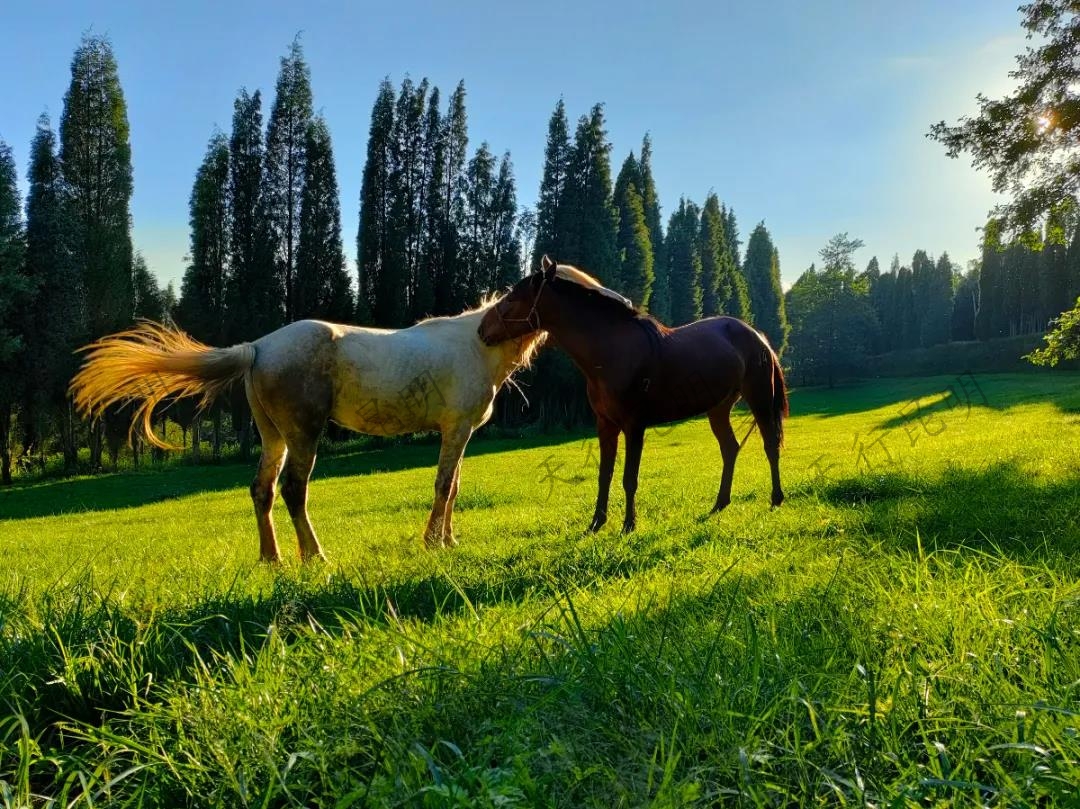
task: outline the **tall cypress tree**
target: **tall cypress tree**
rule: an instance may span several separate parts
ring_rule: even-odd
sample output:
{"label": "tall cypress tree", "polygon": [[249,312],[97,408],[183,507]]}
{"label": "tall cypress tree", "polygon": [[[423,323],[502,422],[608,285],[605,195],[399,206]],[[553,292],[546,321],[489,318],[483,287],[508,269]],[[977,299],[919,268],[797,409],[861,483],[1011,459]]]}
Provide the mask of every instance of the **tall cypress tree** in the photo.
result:
{"label": "tall cypress tree", "polygon": [[444,195],[445,147],[439,89],[434,86],[429,95],[424,124],[422,155],[424,193],[420,235],[420,255],[413,297],[413,319],[417,320],[432,314],[436,311],[436,279],[440,272],[442,257],[441,245],[444,227]]}
{"label": "tall cypress tree", "polygon": [[612,199],[612,184],[609,155],[611,146],[607,143],[602,104],[595,104],[588,116],[582,116],[579,122],[571,155],[568,185],[564,198],[567,239],[564,256],[560,255],[559,259],[579,266],[603,282],[618,285],[619,259],[616,248],[617,214]]}
{"label": "tall cypress tree", "polygon": [[465,286],[458,277],[462,273],[461,242],[466,214],[465,196],[468,185],[466,173],[467,166],[468,136],[467,117],[465,105],[466,94],[464,82],[460,80],[449,100],[443,123],[444,187],[443,201],[444,209],[442,220],[443,225],[442,254],[439,271],[436,276],[435,295],[436,314],[456,313],[466,302],[460,297]]}
{"label": "tall cypress tree", "polygon": [[644,310],[648,305],[654,278],[654,256],[644,210],[644,202],[639,190],[642,181],[639,166],[631,153],[624,162],[615,186],[615,201],[619,219],[616,247],[620,255],[619,290]]}
{"label": "tall cypress tree", "polygon": [[491,227],[495,182],[495,159],[485,141],[480,146],[468,164],[466,171],[467,183],[464,227],[461,233],[461,262],[457,277],[456,294],[459,304],[463,307],[470,301],[474,301],[490,280],[483,277],[493,268],[493,254],[494,250]]}
{"label": "tall cypress tree", "polygon": [[638,169],[641,180],[640,189],[645,220],[649,233],[654,262],[654,279],[648,306],[650,311],[663,321],[670,318],[670,300],[667,273],[667,262],[665,250],[665,237],[663,231],[660,206],[652,170],[652,147],[650,135],[646,134],[643,139],[638,162]]}
{"label": "tall cypress tree", "polygon": [[66,469],[73,471],[77,460],[72,421],[67,416],[67,384],[78,363],[73,351],[86,342],[86,316],[81,274],[73,259],[68,201],[54,135],[48,116],[42,114],[32,143],[26,215],[26,274],[35,291],[33,305],[26,309],[26,357],[31,359],[25,366],[26,393],[22,409],[27,444],[37,444],[44,438],[50,416],[59,424]]}
{"label": "tall cypress tree", "polygon": [[158,322],[166,321],[171,316],[171,312],[166,290],[161,289],[156,278],[149,268],[145,259],[141,252],[136,252],[133,264],[133,280],[135,295],[134,312],[135,318],[152,320]]}
{"label": "tall cypress tree", "polygon": [[484,291],[492,292],[513,284],[521,277],[521,262],[520,243],[517,237],[517,202],[513,166],[509,152],[505,152],[500,160],[499,169],[495,184],[492,210],[493,254],[492,258],[493,276],[486,283]]}
{"label": "tall cypress tree", "polygon": [[229,155],[228,142],[223,134],[216,131],[209,141],[204,160],[197,171],[189,201],[190,241],[190,264],[184,275],[177,317],[181,325],[197,339],[220,345],[227,339],[226,292],[228,288],[229,224]]}
{"label": "tall cypress tree", "polygon": [[748,322],[752,322],[752,309],[748,284],[739,259],[739,245],[737,225],[734,210],[722,205],[721,209],[724,237],[724,255],[721,262],[722,274],[730,278],[730,295],[722,305],[724,313]]}
{"label": "tall cypress tree", "polygon": [[702,310],[702,315],[708,317],[726,313],[723,305],[731,298],[733,280],[724,265],[727,254],[719,199],[715,193],[709,193],[702,209],[700,231]]}
{"label": "tall cypress tree", "polygon": [[395,289],[393,279],[386,277],[385,269],[390,248],[389,229],[391,223],[393,146],[392,139],[394,116],[394,90],[388,79],[383,79],[373,106],[360,198],[359,226],[357,240],[357,259],[359,278],[359,296],[357,318],[359,322],[383,325],[399,322],[403,316],[399,308],[400,289]]}
{"label": "tall cypress tree", "polygon": [[391,325],[407,325],[414,310],[413,298],[417,287],[423,201],[426,190],[423,174],[423,146],[425,105],[428,85],[426,79],[417,86],[408,76],[403,80],[396,104],[392,135],[393,157],[391,172],[392,193],[390,235],[391,244],[386,271],[399,281],[399,293],[404,299],[403,321]]}
{"label": "tall cypress tree", "polygon": [[264,181],[261,93],[257,90],[252,94],[242,89],[235,100],[229,148],[229,241],[228,340],[232,342],[254,339],[279,327],[284,323],[284,296],[280,278],[275,271],[269,214],[263,193]]}
{"label": "tall cypress tree", "polygon": [[565,198],[570,171],[571,146],[569,136],[569,127],[564,103],[561,97],[550,118],[545,152],[544,168],[536,209],[536,233],[531,266],[538,267],[542,256],[547,254],[557,261],[570,260],[564,255],[566,233]]}
{"label": "tall cypress tree", "polygon": [[133,189],[130,145],[126,106],[111,45],[105,37],[87,35],[74,54],[71,69],[71,81],[65,97],[60,126],[60,151],[64,177],[71,201],[74,261],[82,269],[89,337],[97,337],[128,325],[131,321],[133,306],[133,251],[130,234],[130,201]]}
{"label": "tall cypress tree", "polygon": [[17,326],[20,320],[18,313],[28,302],[30,287],[23,274],[25,255],[25,234],[21,214],[21,204],[17,185],[16,170],[10,147],[0,140],[0,482],[11,484],[11,432],[13,412],[22,392],[22,382],[19,364],[20,354],[24,348],[22,336]]}
{"label": "tall cypress tree", "polygon": [[299,238],[299,218],[305,168],[304,162],[307,131],[313,116],[309,69],[304,59],[299,39],[293,41],[287,56],[282,57],[266,136],[264,197],[276,259],[277,270],[285,294],[285,321],[295,320],[295,290],[296,256]]}
{"label": "tall cypress tree", "polygon": [[301,318],[316,318],[345,323],[352,319],[355,309],[349,278],[346,270],[342,244],[339,193],[330,134],[324,118],[316,116],[310,125],[306,139],[305,174],[300,213],[300,229],[297,254],[296,293],[296,317]]}
{"label": "tall cypress tree", "polygon": [[681,198],[678,207],[669,220],[667,239],[668,276],[670,295],[670,320],[672,325],[678,326],[700,318],[702,309],[700,230],[700,211],[694,203]]}
{"label": "tall cypress tree", "polygon": [[778,254],[762,221],[754,230],[748,242],[744,268],[750,294],[754,325],[766,334],[774,350],[779,354],[785,347],[789,330],[786,317],[784,299],[781,288]]}
{"label": "tall cypress tree", "polygon": [[988,340],[1004,335],[1002,311],[1004,306],[1002,301],[1004,282],[1003,251],[999,236],[1000,232],[999,224],[992,220],[984,227],[981,268],[979,279],[980,308],[976,320],[976,334],[980,340]]}

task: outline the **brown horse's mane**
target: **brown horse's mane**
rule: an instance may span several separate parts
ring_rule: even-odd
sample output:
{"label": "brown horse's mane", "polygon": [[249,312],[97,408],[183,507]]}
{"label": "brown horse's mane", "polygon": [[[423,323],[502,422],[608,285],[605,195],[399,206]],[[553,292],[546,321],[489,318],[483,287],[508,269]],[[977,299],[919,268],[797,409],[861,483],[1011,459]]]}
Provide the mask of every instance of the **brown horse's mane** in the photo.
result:
{"label": "brown horse's mane", "polygon": [[558,283],[560,289],[572,290],[584,301],[595,307],[611,313],[645,327],[657,336],[663,336],[672,330],[652,315],[644,312],[634,306],[629,300],[601,285],[595,278],[568,265],[559,265],[560,270],[570,270],[566,273],[560,272],[551,283]]}

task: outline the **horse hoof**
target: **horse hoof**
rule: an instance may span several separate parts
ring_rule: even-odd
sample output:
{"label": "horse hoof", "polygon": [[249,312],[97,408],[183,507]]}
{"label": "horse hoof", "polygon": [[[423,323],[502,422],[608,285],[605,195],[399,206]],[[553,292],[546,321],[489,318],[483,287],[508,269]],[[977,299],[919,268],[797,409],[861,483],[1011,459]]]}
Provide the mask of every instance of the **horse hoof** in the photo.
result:
{"label": "horse hoof", "polygon": [[636,528],[636,523],[624,523],[622,530],[622,534],[626,535],[634,532]]}
{"label": "horse hoof", "polygon": [[456,547],[459,543],[457,539],[452,535],[450,535],[443,538],[442,547],[447,548],[451,548]]}

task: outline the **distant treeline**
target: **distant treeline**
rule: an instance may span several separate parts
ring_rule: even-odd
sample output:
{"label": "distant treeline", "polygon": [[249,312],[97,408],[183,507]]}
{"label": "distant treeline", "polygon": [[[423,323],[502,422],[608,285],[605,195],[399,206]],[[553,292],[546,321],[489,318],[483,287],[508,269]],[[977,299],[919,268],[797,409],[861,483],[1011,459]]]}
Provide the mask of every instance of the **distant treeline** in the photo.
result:
{"label": "distant treeline", "polygon": [[[984,230],[982,257],[963,272],[943,253],[935,262],[925,250],[917,250],[907,266],[894,257],[889,271],[882,273],[876,257],[858,274],[850,256],[862,243],[839,234],[822,250],[823,268],[810,267],[786,294],[787,311],[792,327],[789,349],[783,360],[799,384],[833,383],[837,378],[873,373],[873,355],[933,348],[952,341],[992,340],[1043,333],[1051,321],[1075,305],[1080,294],[1080,206],[1068,206],[1053,213],[1041,233],[1029,233],[1006,245],[1000,241],[998,223],[991,221]],[[1002,357],[999,370],[1012,369],[1018,356]],[[983,350],[978,353],[980,367],[994,367]],[[919,355],[919,367],[928,367],[927,354]],[[1001,349],[1008,352],[1016,343],[1001,342]],[[960,357],[956,352],[942,352],[942,357]]]}

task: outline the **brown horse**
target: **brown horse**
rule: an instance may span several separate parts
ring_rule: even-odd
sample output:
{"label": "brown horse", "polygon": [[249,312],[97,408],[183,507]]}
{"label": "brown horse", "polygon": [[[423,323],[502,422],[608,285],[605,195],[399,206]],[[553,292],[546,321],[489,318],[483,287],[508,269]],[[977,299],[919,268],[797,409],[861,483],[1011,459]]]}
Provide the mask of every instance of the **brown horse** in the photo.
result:
{"label": "brown horse", "polygon": [[588,397],[596,416],[600,448],[599,491],[590,531],[596,531],[606,523],[609,493],[620,432],[626,435],[626,454],[623,481],[626,498],[625,533],[636,527],[635,495],[645,430],[650,426],[706,413],[722,454],[723,472],[713,514],[729,505],[733,472],[740,445],[730,425],[730,411],[740,397],[745,399],[760,430],[771,469],[773,507],[783,501],[779,472],[779,451],[783,441],[783,419],[788,413],[786,389],[779,361],[763,335],[739,319],[716,316],[673,329],[634,309],[630,301],[574,267],[554,264],[545,255],[541,270],[519,281],[481,320],[478,334],[488,346],[542,330],[569,355],[586,377]]}

